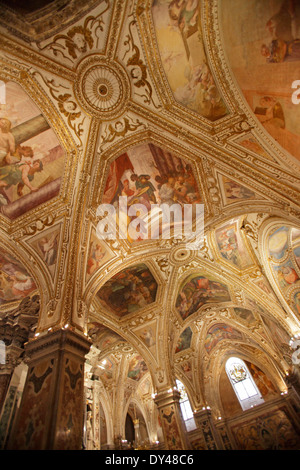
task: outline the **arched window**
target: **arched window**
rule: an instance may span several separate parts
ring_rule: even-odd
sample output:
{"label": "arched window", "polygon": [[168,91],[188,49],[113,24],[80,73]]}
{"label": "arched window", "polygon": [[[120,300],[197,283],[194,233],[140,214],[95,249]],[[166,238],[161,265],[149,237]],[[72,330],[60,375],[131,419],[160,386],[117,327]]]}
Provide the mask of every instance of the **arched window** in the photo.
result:
{"label": "arched window", "polygon": [[182,382],[176,379],[176,385],[181,395],[180,402],[181,411],[184,419],[187,431],[190,431],[196,428],[196,424],[195,423],[192,409],[189,400],[186,390]]}
{"label": "arched window", "polygon": [[245,363],[240,358],[232,357],[227,360],[226,365],[226,370],[227,374],[235,392],[243,410],[246,410],[256,405],[263,403],[264,401]]}

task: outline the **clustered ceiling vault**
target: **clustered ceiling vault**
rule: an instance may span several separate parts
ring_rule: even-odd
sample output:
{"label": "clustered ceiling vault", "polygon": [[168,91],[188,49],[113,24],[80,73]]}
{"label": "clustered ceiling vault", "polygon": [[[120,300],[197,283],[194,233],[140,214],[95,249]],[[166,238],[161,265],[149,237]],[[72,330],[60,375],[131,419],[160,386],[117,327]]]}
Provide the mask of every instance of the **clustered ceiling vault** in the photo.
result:
{"label": "clustered ceiling vault", "polygon": [[[0,166],[0,312],[12,310],[26,296],[39,294],[41,305],[37,329],[41,334],[66,324],[89,335],[94,340],[89,359],[91,370],[107,385],[124,373],[129,393],[137,386],[142,397],[170,384],[177,375],[191,392],[195,409],[206,401],[213,402],[221,413],[222,403],[211,385],[219,382],[218,372],[230,355],[237,355],[267,372],[279,391],[284,389],[284,377],[291,367],[290,338],[300,331],[300,187],[300,105],[292,103],[292,83],[300,77],[297,28],[291,8],[297,10],[298,2],[245,0],[131,1],[120,0],[52,2],[36,11],[34,1],[25,13],[19,9],[19,1],[1,9],[1,60],[0,79],[5,83],[6,101],[1,105]],[[101,203],[116,204],[120,194],[150,207],[168,199],[181,204],[204,203],[205,237],[197,250],[189,250],[181,239],[147,239],[142,230],[138,239],[99,240],[97,208]],[[276,44],[289,41],[289,51],[272,57],[261,51],[262,45]]]}

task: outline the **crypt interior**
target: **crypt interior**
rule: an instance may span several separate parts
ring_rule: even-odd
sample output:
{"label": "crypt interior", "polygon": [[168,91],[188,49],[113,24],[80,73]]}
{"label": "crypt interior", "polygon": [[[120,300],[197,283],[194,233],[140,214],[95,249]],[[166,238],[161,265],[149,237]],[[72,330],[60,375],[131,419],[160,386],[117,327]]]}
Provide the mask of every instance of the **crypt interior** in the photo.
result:
{"label": "crypt interior", "polygon": [[[295,450],[300,448],[300,4],[298,0],[97,0],[1,1],[0,25],[0,407],[0,450],[57,450]],[[199,242],[173,231],[167,236],[161,228],[148,232],[149,213],[163,205],[204,209],[203,233]],[[115,211],[116,228],[126,228],[118,237],[107,216],[110,207]],[[120,196],[127,199],[126,212],[122,211]]]}

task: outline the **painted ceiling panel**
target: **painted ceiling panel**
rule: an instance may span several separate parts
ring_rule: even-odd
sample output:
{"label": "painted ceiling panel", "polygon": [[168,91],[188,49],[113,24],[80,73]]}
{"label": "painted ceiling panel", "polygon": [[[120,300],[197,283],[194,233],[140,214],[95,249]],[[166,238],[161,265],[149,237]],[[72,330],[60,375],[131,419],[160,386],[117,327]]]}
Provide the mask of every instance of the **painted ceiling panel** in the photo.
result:
{"label": "painted ceiling panel", "polygon": [[295,80],[299,80],[300,52],[300,5],[298,1],[276,0],[266,0],[262,2],[258,0],[227,0],[221,2],[221,21],[225,44],[225,48],[232,70],[249,106],[258,120],[268,133],[287,151],[296,158],[300,160],[300,107],[292,102],[292,85]]}
{"label": "painted ceiling panel", "polygon": [[0,159],[0,202],[1,212],[11,219],[15,218],[53,198],[59,194],[64,166],[64,151],[52,129],[35,104],[17,83],[10,81],[5,84],[6,92],[5,104],[2,104],[0,126],[1,124]]}
{"label": "painted ceiling panel", "polygon": [[152,12],[159,50],[164,70],[175,99],[180,104],[208,119],[214,121],[226,115],[227,110],[210,69],[202,37],[201,10],[202,0],[175,1],[165,0],[154,0],[152,8]]}

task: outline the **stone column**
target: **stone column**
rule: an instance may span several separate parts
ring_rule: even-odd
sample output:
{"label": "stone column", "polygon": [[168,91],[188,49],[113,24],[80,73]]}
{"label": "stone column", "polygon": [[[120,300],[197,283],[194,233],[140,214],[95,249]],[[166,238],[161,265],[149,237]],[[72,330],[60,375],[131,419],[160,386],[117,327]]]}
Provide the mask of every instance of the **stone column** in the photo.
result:
{"label": "stone column", "polygon": [[76,450],[82,448],[84,401],[84,364],[85,356],[88,352],[91,344],[85,336],[66,329],[61,329],[36,338],[25,345],[25,350],[28,358],[27,362],[29,367],[19,412],[15,422],[8,448],[15,450],[23,449],[34,450]]}
{"label": "stone column", "polygon": [[138,444],[140,443],[140,433],[139,422],[139,418],[138,420],[137,418],[133,420],[134,425],[135,437],[135,443]]}
{"label": "stone column", "polygon": [[180,392],[176,389],[171,389],[171,390],[159,392],[156,396],[154,400],[158,408],[160,421],[163,431],[165,448],[171,450],[187,450],[191,448],[188,440],[187,433],[181,411],[179,402],[180,398]]}
{"label": "stone column", "polygon": [[194,417],[197,427],[201,430],[208,450],[222,450],[223,448],[220,438],[216,429],[214,425],[210,409],[207,409],[194,412]]}
{"label": "stone column", "polygon": [[2,411],[2,410],[11,379],[15,368],[18,364],[21,356],[24,351],[23,349],[13,344],[6,347],[5,354],[5,363],[0,365],[0,416]]}

